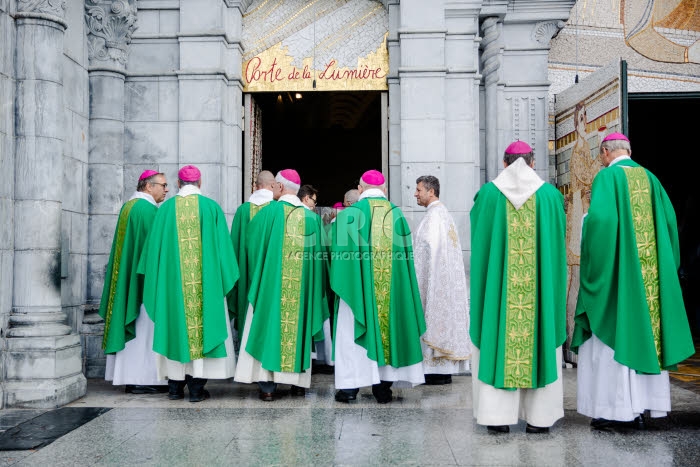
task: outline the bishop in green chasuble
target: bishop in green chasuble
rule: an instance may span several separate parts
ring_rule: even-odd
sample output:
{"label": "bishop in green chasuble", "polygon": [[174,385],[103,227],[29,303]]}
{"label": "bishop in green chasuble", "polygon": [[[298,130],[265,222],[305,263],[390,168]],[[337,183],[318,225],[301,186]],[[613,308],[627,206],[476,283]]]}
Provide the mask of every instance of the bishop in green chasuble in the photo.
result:
{"label": "bishop in green chasuble", "polygon": [[323,322],[328,319],[329,313],[325,292],[326,256],[322,239],[323,233],[321,218],[313,212],[305,209],[295,195],[285,194],[258,213],[247,228],[247,249],[250,278],[248,298],[249,308],[244,328],[239,361],[235,380],[241,382],[274,382],[308,388],[310,384],[312,351],[314,338],[323,338]]}
{"label": "bishop in green chasuble", "polygon": [[102,346],[106,354],[105,379],[115,385],[126,385],[126,391],[132,393],[151,393],[163,390],[153,386],[162,386],[168,383],[157,377],[156,356],[152,349],[153,337],[153,324],[143,305],[143,277],[137,274],[137,265],[157,212],[157,204],[163,201],[168,191],[165,175],[154,170],[146,170],[140,176],[137,185],[137,190],[123,206],[118,217],[105,279],[99,313],[105,323]]}
{"label": "bishop in green chasuble", "polygon": [[248,306],[248,289],[250,281],[249,268],[246,247],[248,241],[247,228],[251,220],[265,207],[269,205],[272,200],[272,191],[265,189],[259,189],[252,194],[250,200],[242,204],[235,213],[230,232],[231,242],[237,258],[240,277],[228,297],[228,307],[234,319],[234,328],[238,331],[239,335],[242,334],[245,321],[245,316]]}
{"label": "bishop in green chasuble", "polygon": [[474,353],[472,357],[474,414],[478,424],[504,427],[516,423],[521,416],[533,427],[546,429],[563,416],[563,391],[561,379],[561,348],[566,338],[566,289],[567,269],[565,243],[566,222],[563,195],[552,185],[544,182],[533,169],[534,155],[528,143],[518,141],[507,147],[504,161],[511,161],[495,180],[486,184],[477,192],[471,212],[470,333]]}
{"label": "bishop in green chasuble", "polygon": [[235,357],[228,314],[225,299],[239,277],[237,262],[232,246],[225,216],[220,206],[214,201],[202,195],[197,186],[187,185],[181,187],[177,195],[163,203],[159,210],[139,264],[139,273],[144,275],[144,304],[155,325],[153,349],[160,355],[159,374],[174,380],[185,380],[185,374],[197,378],[225,379],[233,376],[235,369]]}
{"label": "bishop in green chasuble", "polygon": [[612,133],[604,138],[600,145],[600,159],[605,167],[596,176],[592,185],[590,209],[583,222],[581,252],[580,283],[571,348],[578,353],[577,386],[577,412],[592,418],[594,428],[616,422],[636,421],[635,426],[643,428],[646,411],[652,417],[664,417],[671,409],[670,381],[668,371],[695,352],[678,276],[680,260],[677,226],[674,208],[666,192],[656,176],[632,160],[630,140],[622,133]]}
{"label": "bishop in green chasuble", "polygon": [[678,274],[680,256],[675,211],[668,196],[656,177],[631,159],[625,159],[608,168],[601,170],[595,179],[592,191],[591,207],[584,221],[581,254],[581,284],[577,304],[572,349],[576,350],[593,334],[615,351],[615,360],[623,365],[642,373],[657,374],[662,370],[675,370],[677,364],[693,354],[694,348],[683,300]]}
{"label": "bishop in green chasuble", "polygon": [[[398,207],[386,199],[383,174],[373,170],[363,173],[359,187],[361,192],[359,201],[339,212],[332,226],[331,263],[331,287],[336,296],[334,350],[336,388],[353,390],[372,385],[375,396],[380,403],[391,401],[390,383],[395,381],[397,387],[409,387],[424,383],[421,342],[426,326],[414,267],[411,234],[406,218]],[[385,384],[385,388],[376,389],[379,384]]]}
{"label": "bishop in green chasuble", "polygon": [[111,251],[105,274],[105,281],[98,314],[105,320],[105,329],[103,337],[102,347],[106,354],[112,354],[124,349],[126,343],[135,337],[135,322],[139,315],[143,294],[143,278],[136,271],[140,255],[158,209],[156,205],[143,198],[135,197],[124,204],[119,214]]}

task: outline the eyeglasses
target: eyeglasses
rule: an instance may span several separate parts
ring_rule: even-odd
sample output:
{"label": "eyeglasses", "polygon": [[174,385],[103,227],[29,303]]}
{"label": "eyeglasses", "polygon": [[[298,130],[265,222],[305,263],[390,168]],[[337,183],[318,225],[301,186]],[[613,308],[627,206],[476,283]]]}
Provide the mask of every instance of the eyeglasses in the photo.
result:
{"label": "eyeglasses", "polygon": [[165,189],[166,189],[168,185],[167,183],[151,182],[150,182],[151,184],[160,185]]}
{"label": "eyeglasses", "polygon": [[317,203],[317,199],[315,198],[309,198],[313,203],[315,206]]}

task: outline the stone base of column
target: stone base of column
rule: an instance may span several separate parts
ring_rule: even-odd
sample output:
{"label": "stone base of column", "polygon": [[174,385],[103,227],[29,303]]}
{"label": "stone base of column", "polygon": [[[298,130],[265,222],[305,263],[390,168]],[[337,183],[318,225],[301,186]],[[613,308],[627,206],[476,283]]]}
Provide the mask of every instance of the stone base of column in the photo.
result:
{"label": "stone base of column", "polygon": [[4,388],[0,392],[5,403],[3,408],[37,408],[48,409],[61,407],[84,396],[87,390],[87,381],[83,374],[79,374],[63,378],[36,380],[7,381],[3,384]]}
{"label": "stone base of column", "polygon": [[86,378],[104,378],[106,366],[106,356],[102,348],[102,344],[104,332],[104,322],[97,312],[100,306],[96,305],[86,305],[84,313],[84,317],[80,327],[80,331],[83,360],[83,372]]}
{"label": "stone base of column", "polygon": [[62,336],[44,337],[19,337],[5,339],[5,363],[6,378],[2,385],[2,406],[8,408],[57,408],[73,401],[85,395],[87,390],[87,381],[82,371],[80,337],[76,334]]}

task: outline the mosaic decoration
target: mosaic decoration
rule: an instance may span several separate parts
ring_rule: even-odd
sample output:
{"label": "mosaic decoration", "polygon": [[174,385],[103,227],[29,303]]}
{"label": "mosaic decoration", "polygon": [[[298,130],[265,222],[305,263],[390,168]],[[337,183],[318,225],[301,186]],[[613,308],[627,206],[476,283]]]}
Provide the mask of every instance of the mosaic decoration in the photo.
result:
{"label": "mosaic decoration", "polygon": [[626,43],[636,51],[646,57],[656,61],[675,63],[700,63],[700,7],[696,0],[636,0],[621,3],[620,7],[623,20]]}
{"label": "mosaic decoration", "polygon": [[243,18],[243,44],[244,52],[242,70],[244,92],[370,90],[388,90],[387,79],[389,68],[389,60],[387,47],[388,25],[388,13],[380,2],[372,0],[317,0],[309,2],[300,0],[275,1],[271,0],[257,0],[252,3]]}

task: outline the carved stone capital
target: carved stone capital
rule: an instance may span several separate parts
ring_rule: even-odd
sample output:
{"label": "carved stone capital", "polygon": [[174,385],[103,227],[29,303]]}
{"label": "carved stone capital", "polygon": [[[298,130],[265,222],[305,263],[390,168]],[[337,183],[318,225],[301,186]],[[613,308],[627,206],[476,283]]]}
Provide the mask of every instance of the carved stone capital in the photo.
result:
{"label": "carved stone capital", "polygon": [[65,19],[66,1],[64,0],[17,0],[17,13],[30,14],[48,15],[62,19]]}
{"label": "carved stone capital", "polygon": [[564,22],[560,20],[550,21],[540,22],[536,24],[533,30],[532,34],[532,38],[539,43],[544,45],[548,45],[552,38],[565,26]]}
{"label": "carved stone capital", "polygon": [[137,13],[136,0],[85,0],[85,18],[88,31],[88,54],[90,65],[107,65],[122,68],[126,65],[128,54],[128,46],[131,41],[133,32],[137,27]]}

